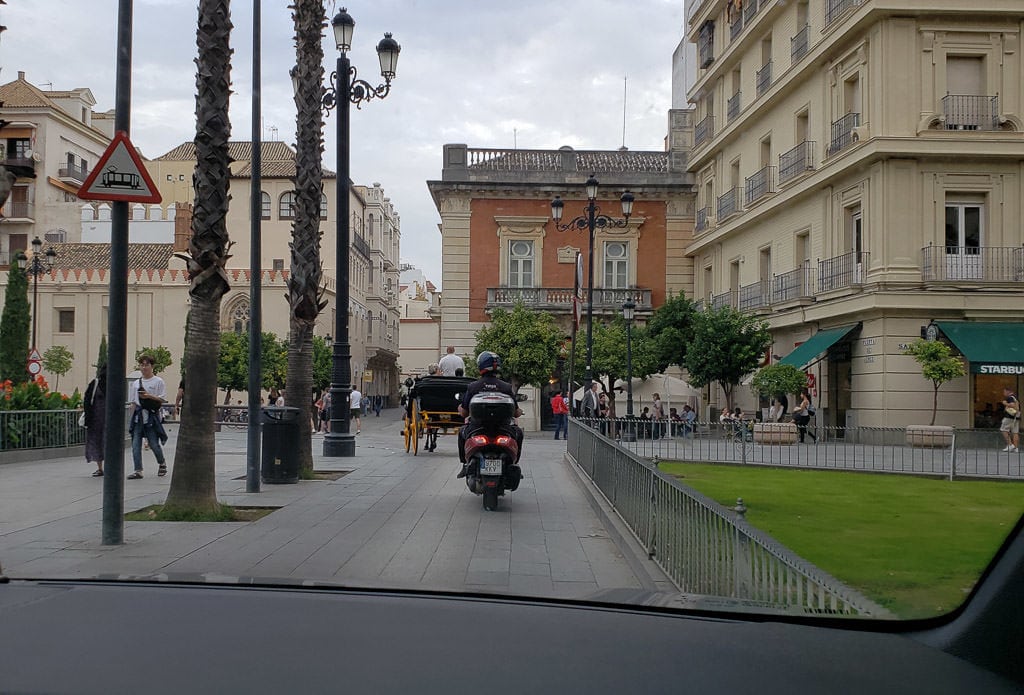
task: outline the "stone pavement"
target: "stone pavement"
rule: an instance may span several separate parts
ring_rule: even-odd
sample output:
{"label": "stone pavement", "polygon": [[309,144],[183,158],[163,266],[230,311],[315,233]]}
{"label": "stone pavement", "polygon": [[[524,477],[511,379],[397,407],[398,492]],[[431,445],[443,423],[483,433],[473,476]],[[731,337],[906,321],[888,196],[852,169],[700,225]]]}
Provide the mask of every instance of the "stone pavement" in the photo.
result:
{"label": "stone pavement", "polygon": [[[676,593],[673,587],[565,458],[565,442],[551,440],[550,433],[527,433],[523,457],[524,480],[518,490],[501,498],[497,512],[486,512],[457,476],[456,436],[441,436],[436,452],[404,453],[399,408],[364,419],[354,458],[324,458],[321,435],[313,435],[315,471],[348,471],[338,480],[303,481],[289,485],[263,485],[261,494],[245,493],[246,430],[227,428],[217,436],[217,487],[220,500],[238,506],[280,506],[276,511],[253,523],[126,522],[123,546],[101,546],[102,478],[91,478],[92,466],[77,458],[0,465],[0,564],[8,577],[31,578],[201,574],[212,578],[245,576],[333,582],[353,586],[493,592],[578,599],[618,591]],[[152,452],[144,453],[145,479],[125,481],[126,512],[164,501],[171,477],[158,478]],[[172,424],[166,459],[173,465],[176,426]],[[130,451],[126,451],[126,470],[131,471]]]}

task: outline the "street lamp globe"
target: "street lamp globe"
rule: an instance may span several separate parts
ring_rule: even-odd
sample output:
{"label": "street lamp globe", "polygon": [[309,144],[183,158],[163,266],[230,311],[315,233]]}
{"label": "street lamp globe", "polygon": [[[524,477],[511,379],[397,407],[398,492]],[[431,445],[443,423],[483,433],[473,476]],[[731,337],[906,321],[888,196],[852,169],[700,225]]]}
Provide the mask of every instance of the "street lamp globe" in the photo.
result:
{"label": "street lamp globe", "polygon": [[593,174],[585,181],[585,188],[587,197],[589,200],[593,200],[597,198],[599,183]]}
{"label": "street lamp globe", "polygon": [[391,33],[386,32],[383,39],[378,43],[376,48],[380,63],[382,77],[388,82],[396,76],[397,62],[401,48],[397,41],[393,39]]}
{"label": "street lamp globe", "polygon": [[33,252],[33,256],[39,253],[43,245],[43,241],[37,236],[31,241]]}
{"label": "street lamp globe", "polygon": [[335,16],[332,21],[332,28],[335,34],[336,46],[339,51],[345,53],[350,50],[355,23],[352,17],[348,14],[347,9],[343,7]]}
{"label": "street lamp globe", "polygon": [[625,191],[622,195],[620,199],[621,204],[624,217],[628,219],[632,215],[632,211],[635,198],[633,194],[629,191]]}
{"label": "street lamp globe", "polygon": [[23,270],[26,268],[28,261],[28,257],[23,251],[19,251],[16,256],[16,261],[19,268]]}
{"label": "street lamp globe", "polygon": [[564,208],[564,203],[558,195],[551,202],[552,219],[557,223],[561,220]]}
{"label": "street lamp globe", "polygon": [[52,246],[45,251],[45,261],[48,269],[52,269],[55,263],[57,253]]}
{"label": "street lamp globe", "polygon": [[631,300],[626,301],[622,307],[622,311],[623,317],[625,321],[630,322],[634,319],[636,304]]}

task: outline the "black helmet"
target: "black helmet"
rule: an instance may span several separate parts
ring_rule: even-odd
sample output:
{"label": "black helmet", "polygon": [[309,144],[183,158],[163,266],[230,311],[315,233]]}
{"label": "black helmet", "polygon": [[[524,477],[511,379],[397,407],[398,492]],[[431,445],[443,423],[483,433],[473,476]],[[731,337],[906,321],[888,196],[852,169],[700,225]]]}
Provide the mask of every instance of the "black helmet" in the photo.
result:
{"label": "black helmet", "polygon": [[495,352],[485,351],[478,355],[477,362],[478,370],[481,375],[493,372],[498,372],[500,368],[500,358]]}

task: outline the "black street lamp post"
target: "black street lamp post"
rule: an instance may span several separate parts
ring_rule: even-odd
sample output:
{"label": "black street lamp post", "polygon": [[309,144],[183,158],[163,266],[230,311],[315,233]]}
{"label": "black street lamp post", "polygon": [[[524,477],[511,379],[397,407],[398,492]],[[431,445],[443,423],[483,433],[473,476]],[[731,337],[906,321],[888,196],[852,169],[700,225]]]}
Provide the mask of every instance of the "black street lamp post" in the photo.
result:
{"label": "black street lamp post", "polygon": [[387,32],[376,47],[384,83],[376,87],[357,77],[357,71],[348,58],[355,22],[344,7],[331,21],[339,54],[331,88],[325,89],[322,105],[326,113],[338,106],[336,137],[337,178],[336,199],[336,312],[335,339],[333,343],[331,396],[332,402],[330,431],[325,437],[323,455],[329,457],[351,457],[355,455],[355,437],[350,433],[351,351],[348,310],[349,304],[350,220],[350,103],[361,109],[361,103],[377,98],[382,99],[389,95],[391,81],[395,75],[400,45]]}
{"label": "black street lamp post", "polygon": [[594,248],[595,229],[614,228],[623,228],[627,226],[634,202],[634,195],[627,190],[622,194],[620,200],[624,219],[612,218],[601,214],[596,202],[599,183],[593,174],[587,180],[585,185],[588,202],[585,215],[578,216],[564,225],[560,223],[563,213],[564,203],[558,195],[551,202],[552,217],[558,230],[563,232],[571,229],[588,230],[589,236],[587,314],[587,347],[585,381],[585,393],[590,389],[593,380],[592,363],[593,332]]}
{"label": "black street lamp post", "polygon": [[631,328],[634,317],[636,305],[632,300],[629,300],[622,305],[622,313],[623,317],[626,322],[627,332],[627,408],[626,417],[628,421],[626,425],[625,431],[621,437],[622,441],[631,442],[637,441],[632,421],[634,416],[633,404],[632,377],[632,349]]}
{"label": "black street lamp post", "polygon": [[38,286],[38,276],[51,271],[54,265],[57,254],[53,247],[48,248],[45,254],[41,253],[43,242],[37,235],[31,243],[33,252],[30,260],[23,252],[19,252],[17,259],[18,265],[27,274],[33,276],[32,328],[32,338],[31,349],[35,350],[37,346]]}

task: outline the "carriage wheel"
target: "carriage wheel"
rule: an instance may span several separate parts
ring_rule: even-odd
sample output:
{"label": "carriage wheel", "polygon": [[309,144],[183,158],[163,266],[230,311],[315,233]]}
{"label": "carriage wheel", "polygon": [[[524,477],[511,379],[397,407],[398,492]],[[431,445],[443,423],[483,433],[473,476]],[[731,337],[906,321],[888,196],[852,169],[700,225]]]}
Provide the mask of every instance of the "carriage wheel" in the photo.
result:
{"label": "carriage wheel", "polygon": [[404,438],[405,450],[408,453],[411,447],[413,427],[410,421],[407,418],[404,424],[403,434]]}
{"label": "carriage wheel", "polygon": [[412,432],[411,436],[412,440],[412,447],[414,456],[418,454],[419,439],[422,431],[421,424],[421,411],[420,413],[418,402],[414,401],[412,408],[411,422]]}

